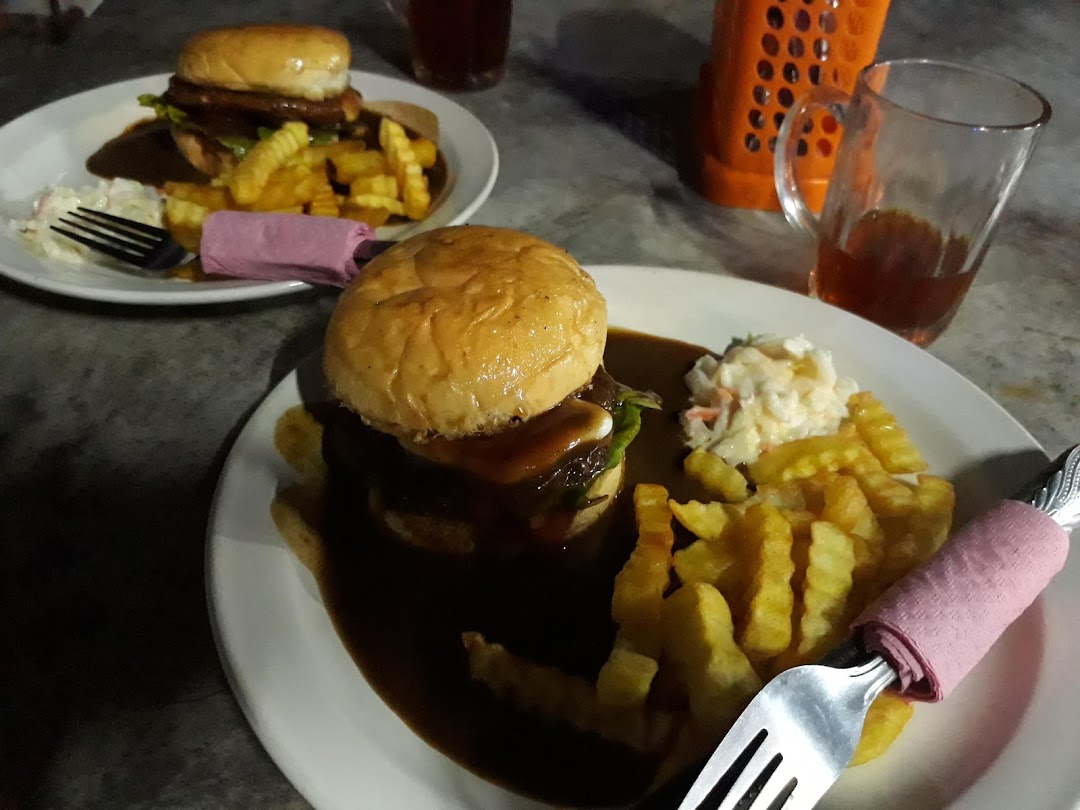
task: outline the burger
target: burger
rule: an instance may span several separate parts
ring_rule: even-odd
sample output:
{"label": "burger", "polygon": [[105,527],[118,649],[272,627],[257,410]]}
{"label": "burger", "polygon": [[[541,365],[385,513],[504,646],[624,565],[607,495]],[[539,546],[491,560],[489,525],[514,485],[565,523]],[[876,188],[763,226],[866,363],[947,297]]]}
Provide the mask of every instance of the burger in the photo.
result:
{"label": "burger", "polygon": [[606,303],[592,279],[566,251],[535,237],[508,229],[465,226],[433,230],[403,241],[370,262],[341,296],[327,327],[323,358],[325,376],[337,404],[324,419],[323,452],[328,465],[331,502],[353,513],[359,501],[384,532],[411,545],[447,552],[514,551],[537,546],[562,547],[597,524],[611,510],[623,483],[626,448],[639,432],[642,408],[658,407],[655,396],[620,385],[602,368],[607,332]]}
{"label": "burger", "polygon": [[349,86],[350,45],[342,33],[317,26],[254,25],[205,31],[188,40],[180,53],[176,72],[163,95],[140,95],[139,104],[153,108],[158,118],[168,121],[179,150],[195,168],[212,178],[229,169],[258,141],[288,121],[306,122],[314,143],[328,142],[356,127],[363,103],[360,94]]}

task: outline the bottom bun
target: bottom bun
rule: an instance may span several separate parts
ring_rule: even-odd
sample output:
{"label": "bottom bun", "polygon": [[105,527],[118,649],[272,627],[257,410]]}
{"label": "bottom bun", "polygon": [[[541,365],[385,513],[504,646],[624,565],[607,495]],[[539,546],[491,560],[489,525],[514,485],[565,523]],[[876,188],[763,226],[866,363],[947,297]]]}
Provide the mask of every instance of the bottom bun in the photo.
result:
{"label": "bottom bun", "polygon": [[200,133],[174,127],[171,132],[173,139],[184,158],[199,171],[212,178],[232,169],[238,164],[233,152],[214,139]]}
{"label": "bottom bun", "polygon": [[[501,550],[497,538],[485,543],[481,526],[459,519],[432,515],[417,514],[384,508],[380,493],[374,489],[369,494],[369,508],[376,521],[392,535],[410,545],[434,551],[457,554],[471,554],[483,546],[495,551]],[[603,499],[583,509],[571,512],[556,511],[538,515],[531,520],[529,526],[535,541],[531,546],[548,547],[562,545],[592,528],[606,515],[614,504],[624,479],[625,463],[603,473],[594,482],[587,494],[588,499]],[[505,550],[516,548],[508,543]]]}

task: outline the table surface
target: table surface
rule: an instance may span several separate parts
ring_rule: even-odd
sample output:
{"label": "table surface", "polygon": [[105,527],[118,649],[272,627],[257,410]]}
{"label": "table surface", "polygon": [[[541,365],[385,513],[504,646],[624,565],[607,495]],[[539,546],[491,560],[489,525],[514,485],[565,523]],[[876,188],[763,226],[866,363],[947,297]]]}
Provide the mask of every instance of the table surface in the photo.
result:
{"label": "table surface", "polygon": [[[335,295],[321,290],[270,302],[191,309],[137,309],[65,300],[4,281],[0,285],[0,690],[0,793],[0,806],[305,807],[306,803],[276,769],[245,722],[223,676],[211,637],[202,583],[204,526],[220,465],[246,413],[303,356],[317,346]],[[503,164],[494,192],[473,221],[525,229],[563,245],[584,263],[629,263],[690,267],[799,288],[812,261],[811,250],[776,213],[717,208],[680,185],[671,154],[711,32],[711,3],[694,0],[517,0],[508,76],[492,90],[454,96],[492,129]],[[1054,107],[1054,117],[1002,221],[983,267],[950,330],[929,350],[994,397],[1054,455],[1080,438],[1080,272],[1074,258],[1080,234],[1079,52],[1080,6],[1074,3],[910,0],[893,7],[878,54],[935,56],[1002,70],[1041,89]],[[243,3],[176,0],[107,0],[59,46],[19,30],[0,39],[0,124],[60,97],[110,82],[169,70],[185,37],[205,27],[257,20],[309,21],[339,28],[352,40],[354,68],[407,77],[406,34],[383,0],[347,3],[289,0]]]}

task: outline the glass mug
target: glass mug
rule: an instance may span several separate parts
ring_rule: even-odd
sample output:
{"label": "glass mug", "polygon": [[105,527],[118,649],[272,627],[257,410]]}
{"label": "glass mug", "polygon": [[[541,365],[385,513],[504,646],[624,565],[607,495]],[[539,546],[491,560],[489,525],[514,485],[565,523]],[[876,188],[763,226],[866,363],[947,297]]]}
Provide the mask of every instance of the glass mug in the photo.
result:
{"label": "glass mug", "polygon": [[[852,96],[830,87],[816,87],[790,109],[779,132],[775,158],[775,184],[787,221],[818,241],[817,263],[810,276],[810,294],[875,322],[922,346],[931,343],[952,320],[986,252],[991,233],[1033,150],[1038,135],[1052,113],[1047,100],[1032,88],[1005,76],[945,62],[907,59],[873,63],[859,74]],[[798,190],[794,159],[808,149],[828,150],[829,142],[813,138],[814,126],[832,127],[838,121],[844,128],[820,219],[815,219]]]}
{"label": "glass mug", "polygon": [[485,88],[497,83],[505,72],[509,43],[513,0],[386,0],[386,4],[395,15],[408,21],[411,43],[411,59],[415,77],[423,84],[449,90],[468,90]]}

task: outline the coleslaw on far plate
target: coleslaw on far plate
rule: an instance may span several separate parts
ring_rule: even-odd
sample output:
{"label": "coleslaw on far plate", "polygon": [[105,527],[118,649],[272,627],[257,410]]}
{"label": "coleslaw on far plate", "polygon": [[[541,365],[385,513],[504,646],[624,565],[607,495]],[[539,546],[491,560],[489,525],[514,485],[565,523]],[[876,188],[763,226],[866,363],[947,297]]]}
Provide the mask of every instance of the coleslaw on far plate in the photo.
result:
{"label": "coleslaw on far plate", "polygon": [[[28,250],[36,255],[73,264],[83,263],[91,256],[90,249],[52,230],[50,226],[59,223],[61,218],[79,207],[89,208],[158,227],[162,226],[163,202],[157,191],[132,180],[119,179],[101,180],[95,184],[77,188],[54,186],[46,188],[34,203],[32,213],[28,219],[10,221],[11,228],[20,235]],[[94,262],[111,265],[119,263],[106,256],[94,253]]]}

